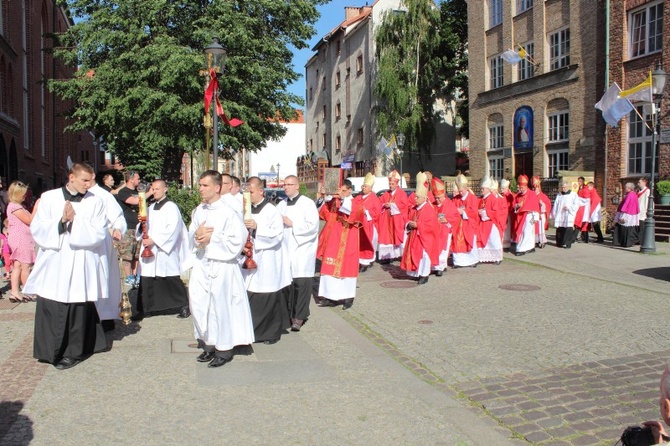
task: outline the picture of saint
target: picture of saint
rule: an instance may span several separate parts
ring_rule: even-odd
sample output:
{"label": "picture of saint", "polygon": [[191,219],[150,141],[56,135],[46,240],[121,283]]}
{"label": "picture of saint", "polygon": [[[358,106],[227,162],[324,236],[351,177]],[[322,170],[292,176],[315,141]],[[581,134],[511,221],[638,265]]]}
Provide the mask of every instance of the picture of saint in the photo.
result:
{"label": "picture of saint", "polygon": [[526,118],[525,116],[521,116],[519,120],[519,124],[517,128],[517,133],[516,137],[517,141],[522,142],[527,142],[530,140],[529,136],[528,131],[526,128]]}
{"label": "picture of saint", "polygon": [[515,111],[514,118],[514,149],[531,149],[533,145],[533,110],[528,106],[522,106]]}

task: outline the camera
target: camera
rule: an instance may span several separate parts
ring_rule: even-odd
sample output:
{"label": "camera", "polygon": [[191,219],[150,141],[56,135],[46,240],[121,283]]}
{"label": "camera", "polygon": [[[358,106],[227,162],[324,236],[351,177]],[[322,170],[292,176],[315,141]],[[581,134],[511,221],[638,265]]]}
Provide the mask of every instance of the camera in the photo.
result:
{"label": "camera", "polygon": [[621,441],[624,446],[648,446],[656,444],[650,427],[634,426],[628,426],[624,431],[621,437]]}

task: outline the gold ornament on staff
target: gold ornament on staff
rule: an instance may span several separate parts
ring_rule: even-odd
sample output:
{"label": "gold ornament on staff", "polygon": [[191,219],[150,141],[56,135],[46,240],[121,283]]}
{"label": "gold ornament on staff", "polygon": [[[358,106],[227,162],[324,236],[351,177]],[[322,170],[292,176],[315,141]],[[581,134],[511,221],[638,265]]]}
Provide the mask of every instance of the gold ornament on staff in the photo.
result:
{"label": "gold ornament on staff", "polygon": [[[147,213],[146,190],[146,185],[140,183],[137,188],[138,192],[139,199],[139,203],[138,220],[140,221],[142,230],[142,239],[145,240],[149,238],[147,231]],[[151,250],[148,246],[145,246],[141,254],[141,258],[149,258],[154,256]]]}
{"label": "gold ornament on staff", "polygon": [[[251,238],[251,229],[249,229],[247,241],[244,246],[246,249],[245,256],[247,257],[243,265],[243,269],[256,269],[257,265],[253,258],[253,242]],[[251,201],[250,192],[248,189],[248,185],[246,182],[241,188],[243,191],[244,213],[244,220],[248,220],[252,219],[251,215]]]}
{"label": "gold ornament on staff", "polygon": [[117,243],[114,243],[114,246],[117,252],[118,264],[119,268],[121,285],[122,295],[121,301],[119,304],[119,316],[121,317],[123,325],[129,325],[131,322],[132,311],[132,307],[129,299],[127,291],[125,289],[124,279],[125,273],[123,267],[122,259],[118,252],[118,247]]}

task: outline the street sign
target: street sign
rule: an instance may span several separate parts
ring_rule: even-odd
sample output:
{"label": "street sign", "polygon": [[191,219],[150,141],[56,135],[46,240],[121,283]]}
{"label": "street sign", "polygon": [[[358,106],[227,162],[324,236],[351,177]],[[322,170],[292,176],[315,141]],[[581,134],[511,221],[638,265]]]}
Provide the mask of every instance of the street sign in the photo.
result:
{"label": "street sign", "polygon": [[662,144],[666,144],[670,143],[670,128],[662,128],[660,131],[660,141],[658,141]]}

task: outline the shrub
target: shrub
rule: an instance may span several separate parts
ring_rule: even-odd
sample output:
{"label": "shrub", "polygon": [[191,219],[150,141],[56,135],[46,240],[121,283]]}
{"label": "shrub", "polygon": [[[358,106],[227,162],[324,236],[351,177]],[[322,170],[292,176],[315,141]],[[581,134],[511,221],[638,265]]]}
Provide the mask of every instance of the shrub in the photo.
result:
{"label": "shrub", "polygon": [[174,185],[170,185],[168,189],[168,198],[177,205],[181,213],[183,220],[187,227],[190,224],[192,211],[201,203],[200,195],[197,190],[189,189],[181,189]]}
{"label": "shrub", "polygon": [[658,192],[659,195],[670,195],[670,181],[668,180],[661,180],[663,181],[659,181],[656,185],[656,188]]}

